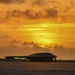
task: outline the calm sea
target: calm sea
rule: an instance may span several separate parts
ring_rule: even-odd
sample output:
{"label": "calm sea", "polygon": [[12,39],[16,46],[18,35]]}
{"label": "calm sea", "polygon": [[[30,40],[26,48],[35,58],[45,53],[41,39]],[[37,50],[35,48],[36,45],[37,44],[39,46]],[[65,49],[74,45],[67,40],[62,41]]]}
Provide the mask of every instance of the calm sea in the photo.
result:
{"label": "calm sea", "polygon": [[0,75],[75,75],[75,63],[52,63],[46,62],[48,63],[42,62],[0,62]]}

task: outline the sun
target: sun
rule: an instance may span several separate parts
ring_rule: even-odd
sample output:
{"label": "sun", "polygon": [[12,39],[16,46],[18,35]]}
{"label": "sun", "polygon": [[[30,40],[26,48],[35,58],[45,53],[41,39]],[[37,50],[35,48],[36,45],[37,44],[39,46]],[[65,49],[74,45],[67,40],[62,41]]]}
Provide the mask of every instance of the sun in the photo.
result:
{"label": "sun", "polygon": [[[44,30],[45,31],[34,32],[33,35],[34,40],[33,41],[37,43],[41,44],[45,46],[45,45],[49,45],[55,43],[55,42],[52,37],[53,37],[53,35],[49,33]],[[51,38],[50,39],[50,37],[51,37]]]}

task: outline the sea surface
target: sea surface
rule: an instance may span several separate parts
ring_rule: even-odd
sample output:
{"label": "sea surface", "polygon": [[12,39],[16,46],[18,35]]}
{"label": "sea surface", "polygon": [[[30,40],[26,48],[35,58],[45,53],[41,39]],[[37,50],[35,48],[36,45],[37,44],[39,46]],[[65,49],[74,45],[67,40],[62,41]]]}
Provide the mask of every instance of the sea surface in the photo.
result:
{"label": "sea surface", "polygon": [[57,63],[43,62],[0,62],[0,75],[75,75],[75,63]]}

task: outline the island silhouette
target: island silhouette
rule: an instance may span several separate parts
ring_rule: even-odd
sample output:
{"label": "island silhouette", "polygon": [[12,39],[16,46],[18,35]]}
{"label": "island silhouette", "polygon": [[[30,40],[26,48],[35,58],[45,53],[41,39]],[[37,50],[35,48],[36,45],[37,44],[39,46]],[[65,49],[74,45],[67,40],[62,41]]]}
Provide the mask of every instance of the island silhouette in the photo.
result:
{"label": "island silhouette", "polygon": [[52,61],[56,62],[56,57],[58,56],[51,54],[53,53],[33,53],[35,54],[31,54],[27,56],[5,56],[5,59],[10,59],[14,60],[15,58],[22,59],[20,58],[25,58],[29,60],[29,62],[52,62]]}

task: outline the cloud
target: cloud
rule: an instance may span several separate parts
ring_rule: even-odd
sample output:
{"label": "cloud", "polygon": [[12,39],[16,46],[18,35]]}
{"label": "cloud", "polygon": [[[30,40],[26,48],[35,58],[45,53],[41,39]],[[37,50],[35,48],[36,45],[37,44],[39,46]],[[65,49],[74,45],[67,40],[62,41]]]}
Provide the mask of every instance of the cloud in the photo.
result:
{"label": "cloud", "polygon": [[52,0],[51,3],[55,4],[56,2],[56,4],[60,4],[58,1],[54,0]]}
{"label": "cloud", "polygon": [[[75,19],[74,15],[75,17],[74,11],[75,13],[74,7],[75,9],[75,5],[74,1],[70,1],[70,0],[65,2],[65,4],[64,1],[54,0],[0,0],[1,4],[2,3],[8,4],[6,3],[11,4],[7,6],[6,4],[6,7],[3,6],[4,9],[5,7],[6,12],[3,11],[0,13],[1,15],[0,14],[1,18],[0,16],[0,22],[3,23],[7,23],[5,22],[9,23],[14,21],[12,20],[14,20],[15,23],[19,23],[17,24],[24,22],[22,23],[26,23],[24,21],[28,22],[26,21],[29,20],[40,20],[38,21],[42,20],[46,20],[47,22],[51,21],[49,22],[56,22],[54,23],[58,22],[56,23],[64,22],[68,22],[72,23],[71,22],[73,23]],[[24,3],[20,5],[20,6],[16,4],[12,5],[11,3]],[[64,6],[63,6],[62,2],[63,4],[64,2]],[[2,13],[4,12],[4,14]],[[13,19],[11,19],[12,17]]]}
{"label": "cloud", "polygon": [[12,44],[16,43],[17,45],[17,43],[20,44],[20,41],[18,40],[13,40],[9,43]]}
{"label": "cloud", "polygon": [[42,13],[42,11],[37,12],[34,10],[27,10],[23,11],[19,10],[14,10],[10,12],[9,10],[7,13],[7,17],[6,15],[7,19],[9,17],[14,17],[15,19],[15,17],[19,18],[32,19],[39,19],[43,18],[41,19],[52,18],[56,18],[58,15],[58,11],[55,9],[44,9]]}
{"label": "cloud", "polygon": [[67,13],[68,12],[75,7],[75,3],[72,1],[70,1],[70,3],[67,7],[66,5],[65,12]]}
{"label": "cloud", "polygon": [[49,4],[56,4],[54,5],[59,4],[60,4],[58,1],[54,0],[33,0],[33,4],[31,5],[36,6],[45,6],[46,5],[47,6]]}
{"label": "cloud", "polygon": [[33,3],[34,7],[36,5],[41,6],[45,4],[47,2],[44,0],[37,0],[33,1]]}
{"label": "cloud", "polygon": [[27,19],[34,19],[32,20],[36,19],[40,19],[44,17],[43,16],[41,12],[36,12],[33,10],[27,10],[24,12],[24,16],[25,15]]}
{"label": "cloud", "polygon": [[46,12],[47,14],[46,15],[47,19],[49,17],[53,17],[54,18],[58,16],[58,11],[55,9],[47,9]]}
{"label": "cloud", "polygon": [[51,52],[57,56],[57,59],[66,60],[64,59],[69,60],[74,60],[75,58],[74,59],[75,55],[74,52],[75,54],[75,48],[67,48],[63,46],[59,45],[55,45],[52,49]]}
{"label": "cloud", "polygon": [[48,48],[44,48],[35,43],[31,42],[22,42],[18,40],[11,40],[13,41],[9,41],[7,45],[7,46],[4,47],[0,47],[0,55],[4,56],[9,55],[28,55],[33,53],[44,52],[50,52],[50,49]]}
{"label": "cloud", "polygon": [[24,41],[23,46],[25,50],[29,50],[31,53],[44,52],[50,52],[50,49],[45,47],[44,48],[35,43],[31,42],[25,42]]}
{"label": "cloud", "polygon": [[60,59],[65,60],[63,59],[70,60],[74,60],[75,58],[74,59],[75,55],[75,48],[68,48],[61,45],[56,45],[48,47],[49,46],[45,47],[42,47],[39,45],[33,42],[26,42],[25,40],[25,42],[18,40],[11,40],[13,41],[9,40],[11,41],[7,42],[8,44],[4,47],[0,46],[0,56],[13,55],[27,55],[40,52],[48,52],[52,53],[57,56],[57,59]]}
{"label": "cloud", "polygon": [[5,39],[3,38],[8,38],[10,36],[6,35],[0,35],[0,38]]}
{"label": "cloud", "polygon": [[34,43],[32,47],[32,49],[36,51],[37,52],[50,52],[50,49],[45,47],[42,47],[37,44]]}
{"label": "cloud", "polygon": [[34,17],[33,14],[30,12],[33,12],[33,10],[26,10],[24,13],[25,16],[29,19],[35,19],[36,18],[36,14]]}
{"label": "cloud", "polygon": [[66,16],[61,15],[61,19],[64,21],[68,21],[67,20]]}
{"label": "cloud", "polygon": [[7,15],[6,16],[7,18],[14,17],[22,17],[20,16],[24,13],[22,11],[18,10],[13,10],[10,12],[11,11],[7,11]]}
{"label": "cloud", "polygon": [[26,1],[24,0],[0,0],[0,3],[6,4],[17,3],[24,3]]}

